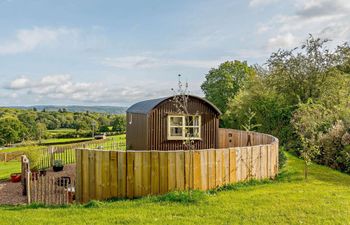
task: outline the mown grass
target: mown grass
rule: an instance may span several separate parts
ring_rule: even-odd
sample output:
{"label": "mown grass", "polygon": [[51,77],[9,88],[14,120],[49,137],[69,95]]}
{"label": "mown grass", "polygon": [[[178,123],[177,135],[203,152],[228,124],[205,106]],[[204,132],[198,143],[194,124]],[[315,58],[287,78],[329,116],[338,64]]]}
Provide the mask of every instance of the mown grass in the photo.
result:
{"label": "mown grass", "polygon": [[[8,162],[0,162],[0,180],[6,180],[10,179],[10,174],[15,173],[17,173],[21,171],[21,165],[19,161],[10,161]],[[1,199],[1,195],[0,197]]]}
{"label": "mown grass", "polygon": [[51,130],[47,130],[48,133],[55,134],[59,133],[61,134],[75,132],[76,130],[77,129],[65,128],[58,128],[60,129]]}
{"label": "mown grass", "polygon": [[90,137],[88,138],[56,138],[46,139],[41,141],[41,144],[45,145],[49,145],[64,144],[76,143],[86,141],[92,140],[92,138]]}
{"label": "mown grass", "polygon": [[104,202],[93,201],[85,205],[80,205],[60,207],[45,207],[41,205],[19,206],[0,206],[0,223],[9,224],[139,224],[350,224],[350,176],[319,165],[311,165],[309,180],[305,181],[303,177],[303,165],[302,161],[288,154],[288,163],[276,181],[254,181],[227,186],[211,192],[197,194],[185,192],[176,192],[161,196],[147,197],[135,200],[112,200]]}

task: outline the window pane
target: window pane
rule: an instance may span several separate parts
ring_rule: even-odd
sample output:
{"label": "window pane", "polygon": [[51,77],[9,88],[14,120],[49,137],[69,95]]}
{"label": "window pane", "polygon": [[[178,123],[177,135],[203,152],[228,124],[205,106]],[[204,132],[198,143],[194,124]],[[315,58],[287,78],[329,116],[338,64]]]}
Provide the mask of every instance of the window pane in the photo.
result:
{"label": "window pane", "polygon": [[182,134],[182,127],[171,127],[170,130],[170,136],[174,136],[178,137],[179,135],[181,138]]}
{"label": "window pane", "polygon": [[199,128],[186,128],[186,131],[185,136],[188,137],[193,137],[198,138],[200,137],[199,132]]}
{"label": "window pane", "polygon": [[199,118],[201,117],[197,116],[194,116],[193,123],[194,126],[199,126]]}
{"label": "window pane", "polygon": [[199,116],[186,116],[186,126],[199,126]]}
{"label": "window pane", "polygon": [[170,117],[170,125],[173,126],[182,126],[183,120],[182,122],[182,117]]}

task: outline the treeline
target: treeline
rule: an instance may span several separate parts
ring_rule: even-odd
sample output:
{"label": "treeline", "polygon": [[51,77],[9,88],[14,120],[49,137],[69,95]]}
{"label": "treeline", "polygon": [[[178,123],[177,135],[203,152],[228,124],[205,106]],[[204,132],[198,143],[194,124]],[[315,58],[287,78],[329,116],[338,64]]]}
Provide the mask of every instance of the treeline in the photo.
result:
{"label": "treeline", "polygon": [[328,41],[310,36],[303,45],[292,50],[280,50],[271,54],[266,63],[261,66],[257,65],[252,66],[240,61],[226,62],[215,68],[210,70],[202,87],[207,99],[217,105],[224,113],[221,122],[223,126],[269,133],[279,138],[281,145],[286,149],[295,153],[304,159],[306,167],[313,161],[345,172],[350,173],[350,48],[346,43],[331,50],[326,47]]}
{"label": "treeline", "polygon": [[61,129],[65,128],[70,129],[75,129],[75,132],[67,132],[63,134],[57,134],[54,136],[59,138],[63,137],[67,138],[74,137],[90,137],[93,131],[96,133],[101,132],[105,132],[124,133],[125,131],[126,122],[125,115],[105,114],[90,112],[81,113],[75,112],[69,112],[65,109],[61,109],[57,112],[37,111],[35,108],[31,110],[24,110],[9,108],[0,108],[0,145],[5,145],[25,141],[31,141],[40,140],[44,138],[49,138],[53,137],[49,130]]}

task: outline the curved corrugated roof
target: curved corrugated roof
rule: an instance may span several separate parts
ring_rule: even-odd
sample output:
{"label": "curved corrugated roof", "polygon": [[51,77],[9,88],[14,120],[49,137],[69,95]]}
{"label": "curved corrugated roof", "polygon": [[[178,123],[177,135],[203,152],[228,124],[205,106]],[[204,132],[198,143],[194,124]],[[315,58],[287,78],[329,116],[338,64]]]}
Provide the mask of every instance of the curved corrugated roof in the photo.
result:
{"label": "curved corrugated roof", "polygon": [[[147,114],[158,105],[164,101],[169,99],[174,97],[172,96],[168,96],[170,97],[166,97],[155,99],[147,100],[136,103],[128,108],[126,112],[129,113]],[[222,114],[220,110],[212,103],[205,99],[197,96],[192,95],[188,95],[191,97],[196,98],[205,102],[208,104],[220,115]]]}

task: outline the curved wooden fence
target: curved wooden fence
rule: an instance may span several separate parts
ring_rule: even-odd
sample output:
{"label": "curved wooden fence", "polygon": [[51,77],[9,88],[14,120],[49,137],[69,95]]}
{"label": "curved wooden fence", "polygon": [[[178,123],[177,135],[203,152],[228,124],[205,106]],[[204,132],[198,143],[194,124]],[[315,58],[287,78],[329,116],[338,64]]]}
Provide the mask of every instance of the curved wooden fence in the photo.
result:
{"label": "curved wooden fence", "polygon": [[278,139],[270,135],[253,132],[247,132],[229,129],[220,129],[220,148],[188,151],[107,151],[83,149],[77,149],[76,154],[77,163],[76,192],[76,201],[83,203],[92,200],[101,200],[114,197],[119,198],[131,198],[149,195],[163,194],[170,191],[194,189],[209,190],[226,184],[255,179],[274,178],[278,172]]}

